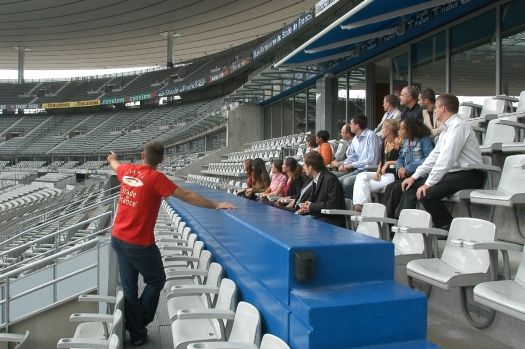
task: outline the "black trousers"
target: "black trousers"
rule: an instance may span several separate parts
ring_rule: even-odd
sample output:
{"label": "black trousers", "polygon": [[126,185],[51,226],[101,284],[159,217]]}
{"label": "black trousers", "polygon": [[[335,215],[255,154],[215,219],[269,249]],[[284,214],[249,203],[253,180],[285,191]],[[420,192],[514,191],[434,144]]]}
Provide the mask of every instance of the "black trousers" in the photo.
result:
{"label": "black trousers", "polygon": [[397,209],[402,196],[403,192],[401,188],[401,185],[404,179],[398,179],[393,182],[389,184],[385,188],[383,202],[386,207],[386,211],[387,217],[392,218],[398,218],[398,214],[396,217],[396,209]]}
{"label": "black trousers", "polygon": [[[442,200],[442,199],[462,189],[477,189],[482,188],[484,177],[484,173],[479,170],[471,170],[467,171],[449,172],[436,184],[427,190],[427,195],[420,200],[426,211],[431,214],[434,226],[439,227],[448,227],[453,219]],[[416,195],[417,189],[425,183],[426,178],[419,178],[411,188],[403,192],[397,213],[404,209],[415,208],[418,201]]]}

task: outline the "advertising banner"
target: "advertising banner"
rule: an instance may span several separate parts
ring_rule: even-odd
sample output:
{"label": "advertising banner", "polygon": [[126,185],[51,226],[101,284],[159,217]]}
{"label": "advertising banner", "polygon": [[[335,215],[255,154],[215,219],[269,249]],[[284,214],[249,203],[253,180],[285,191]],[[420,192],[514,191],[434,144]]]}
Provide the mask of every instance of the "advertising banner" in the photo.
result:
{"label": "advertising banner", "polygon": [[45,109],[57,109],[72,108],[87,107],[96,106],[100,105],[100,100],[87,100],[83,101],[60,102],[42,103],[42,108]]}

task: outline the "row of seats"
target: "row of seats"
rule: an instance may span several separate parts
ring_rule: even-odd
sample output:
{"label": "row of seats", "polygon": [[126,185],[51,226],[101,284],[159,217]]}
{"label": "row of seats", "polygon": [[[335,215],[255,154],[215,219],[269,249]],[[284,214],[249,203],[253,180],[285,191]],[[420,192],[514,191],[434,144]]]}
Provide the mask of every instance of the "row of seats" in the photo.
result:
{"label": "row of seats", "polygon": [[[490,308],[525,321],[525,253],[514,280],[510,280],[510,268],[508,251],[525,252],[523,246],[495,240],[496,227],[493,223],[480,219],[464,217],[454,218],[449,231],[431,227],[431,216],[425,211],[413,209],[406,209],[401,212],[398,220],[385,217],[386,209],[384,205],[377,203],[368,203],[363,205],[362,213],[349,210],[322,210],[326,214],[346,215],[349,219],[347,225],[356,224],[355,231],[374,237],[389,240],[391,235],[387,230],[388,224],[392,225],[391,230],[395,247],[396,264],[405,264],[410,285],[414,286],[412,279],[418,279],[429,285],[448,290],[460,286],[461,294],[461,305],[463,312],[469,323],[478,328],[485,328],[491,325],[496,313],[490,310],[484,319],[471,314],[467,305],[467,291],[474,286],[474,299]],[[502,252],[504,263],[504,281],[498,281],[498,249]],[[437,238],[447,238],[441,255],[438,250]],[[431,290],[427,287],[422,288],[428,295]],[[346,206],[351,207],[350,201]]]}
{"label": "row of seats", "polygon": [[167,295],[167,308],[173,336],[174,348],[233,348],[289,349],[288,345],[280,339],[269,334],[264,335],[261,342],[261,321],[259,311],[252,305],[245,302],[237,302],[239,296],[235,282],[224,277],[224,271],[221,265],[212,261],[212,254],[204,249],[204,245],[168,204],[164,201],[155,230],[156,239],[160,248],[167,277],[165,288]]}

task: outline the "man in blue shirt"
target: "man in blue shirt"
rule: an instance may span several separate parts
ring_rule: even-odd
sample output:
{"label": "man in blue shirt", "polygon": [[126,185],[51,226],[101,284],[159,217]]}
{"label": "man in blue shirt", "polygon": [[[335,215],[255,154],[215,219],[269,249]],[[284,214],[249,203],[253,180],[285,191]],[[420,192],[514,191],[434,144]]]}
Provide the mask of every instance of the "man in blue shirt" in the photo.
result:
{"label": "man in blue shirt", "polygon": [[350,123],[351,131],[356,134],[347,150],[347,158],[338,170],[344,173],[339,179],[343,186],[345,197],[351,199],[353,198],[353,187],[357,174],[363,171],[377,166],[379,162],[380,158],[379,150],[380,146],[380,141],[378,136],[371,130],[367,128],[367,118],[364,116],[357,116],[352,118]]}

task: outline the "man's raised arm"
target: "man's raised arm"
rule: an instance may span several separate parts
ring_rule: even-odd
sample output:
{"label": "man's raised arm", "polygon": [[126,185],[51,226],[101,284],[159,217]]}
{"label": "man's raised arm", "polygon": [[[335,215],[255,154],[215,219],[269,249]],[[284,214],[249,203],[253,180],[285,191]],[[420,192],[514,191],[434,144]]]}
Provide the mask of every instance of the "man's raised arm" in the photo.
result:
{"label": "man's raised arm", "polygon": [[186,190],[182,188],[177,187],[171,195],[185,202],[189,203],[193,205],[207,208],[220,209],[233,209],[237,208],[231,203],[227,202],[218,202],[207,199],[192,191]]}
{"label": "man's raised arm", "polygon": [[117,169],[120,164],[120,163],[117,158],[117,154],[115,152],[111,151],[107,158],[107,162],[110,167],[116,172],[117,172]]}

